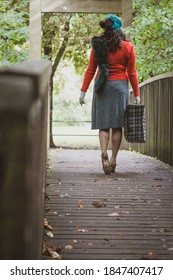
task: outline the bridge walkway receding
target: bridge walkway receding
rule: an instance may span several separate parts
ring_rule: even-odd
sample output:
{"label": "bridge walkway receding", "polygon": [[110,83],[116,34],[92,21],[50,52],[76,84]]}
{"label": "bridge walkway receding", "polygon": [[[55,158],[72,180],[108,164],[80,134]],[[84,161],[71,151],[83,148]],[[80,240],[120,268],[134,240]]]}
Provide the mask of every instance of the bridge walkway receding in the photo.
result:
{"label": "bridge walkway receding", "polygon": [[[100,157],[100,151],[96,150],[79,150],[51,149],[49,155],[49,164],[47,180],[45,214],[48,224],[52,226],[53,230],[44,229],[44,238],[45,248],[58,248],[59,257],[67,260],[84,259],[107,259],[122,259],[126,260],[131,259],[173,259],[173,221],[172,217],[173,209],[173,168],[153,158],[142,155],[134,152],[124,151],[119,151],[118,163],[116,173],[111,175],[106,175],[102,172]],[[43,259],[48,259],[52,257],[44,251]],[[52,232],[53,237],[50,237],[48,232]]]}

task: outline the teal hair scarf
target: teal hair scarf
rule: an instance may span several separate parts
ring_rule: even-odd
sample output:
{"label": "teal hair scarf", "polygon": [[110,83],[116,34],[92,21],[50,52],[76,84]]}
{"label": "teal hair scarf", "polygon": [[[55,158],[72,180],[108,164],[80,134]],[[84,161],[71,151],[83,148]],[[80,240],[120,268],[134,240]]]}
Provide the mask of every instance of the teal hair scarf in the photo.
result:
{"label": "teal hair scarf", "polygon": [[111,19],[113,23],[112,28],[117,30],[118,31],[119,31],[122,25],[122,23],[121,19],[114,15],[110,14],[106,17],[110,19]]}

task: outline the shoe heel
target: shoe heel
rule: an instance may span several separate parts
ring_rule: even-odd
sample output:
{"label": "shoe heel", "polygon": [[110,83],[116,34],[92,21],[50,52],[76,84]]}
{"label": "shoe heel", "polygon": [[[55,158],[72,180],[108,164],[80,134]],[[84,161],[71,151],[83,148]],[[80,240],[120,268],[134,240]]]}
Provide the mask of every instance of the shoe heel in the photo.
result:
{"label": "shoe heel", "polygon": [[110,174],[112,169],[109,163],[109,161],[107,153],[106,154],[102,153],[101,158],[102,158],[102,162],[103,170],[105,173],[106,174]]}
{"label": "shoe heel", "polygon": [[110,164],[111,168],[111,173],[115,173],[115,169],[117,165],[115,162],[111,162]]}

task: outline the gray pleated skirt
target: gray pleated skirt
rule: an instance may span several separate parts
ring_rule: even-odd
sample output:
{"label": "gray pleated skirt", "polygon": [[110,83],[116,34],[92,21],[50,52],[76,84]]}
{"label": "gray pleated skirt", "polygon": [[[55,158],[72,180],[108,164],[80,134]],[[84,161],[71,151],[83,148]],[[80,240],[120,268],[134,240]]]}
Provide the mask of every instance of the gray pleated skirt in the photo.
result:
{"label": "gray pleated skirt", "polygon": [[108,80],[105,84],[103,90],[98,93],[93,93],[92,108],[92,122],[91,129],[102,129],[117,128],[124,127],[124,115],[126,107],[129,103],[129,84],[127,80]]}

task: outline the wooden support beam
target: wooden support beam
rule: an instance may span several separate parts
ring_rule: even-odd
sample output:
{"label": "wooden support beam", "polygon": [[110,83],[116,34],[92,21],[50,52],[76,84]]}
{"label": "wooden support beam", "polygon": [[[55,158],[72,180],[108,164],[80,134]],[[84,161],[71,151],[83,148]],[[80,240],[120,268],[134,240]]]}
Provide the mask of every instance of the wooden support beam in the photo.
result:
{"label": "wooden support beam", "polygon": [[126,1],[128,0],[122,0],[122,13],[123,27],[131,26],[133,18],[133,2],[132,0]]}
{"label": "wooden support beam", "polygon": [[126,1],[128,0],[72,0],[74,1],[68,0],[31,0],[30,3],[30,59],[32,60],[41,59],[41,13],[48,12],[56,13],[64,12],[68,13],[69,12],[97,13],[112,13],[117,14],[122,16],[123,23],[123,27],[131,25],[133,16],[133,9],[132,0]]}
{"label": "wooden support beam", "polygon": [[77,12],[96,13],[113,13],[120,14],[121,12],[122,4],[122,0],[72,0],[45,0],[41,0],[42,4],[41,6],[42,12]]}
{"label": "wooden support beam", "polygon": [[41,0],[31,0],[30,3],[30,60],[36,60],[41,58],[41,19]]}

